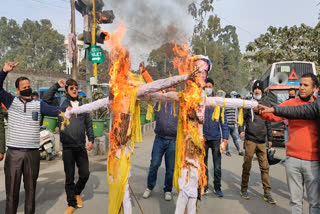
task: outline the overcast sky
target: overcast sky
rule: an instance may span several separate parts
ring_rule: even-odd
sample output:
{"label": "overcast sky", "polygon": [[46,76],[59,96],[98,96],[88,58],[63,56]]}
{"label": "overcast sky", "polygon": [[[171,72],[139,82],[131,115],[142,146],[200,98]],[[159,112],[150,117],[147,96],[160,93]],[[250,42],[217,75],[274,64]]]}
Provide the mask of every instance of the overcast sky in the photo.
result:
{"label": "overcast sky", "polygon": [[[104,25],[104,29],[108,31],[113,31],[122,21],[127,27],[127,34],[124,42],[129,48],[133,61],[133,69],[137,69],[138,61],[145,60],[148,54],[152,49],[159,47],[165,41],[183,38],[189,39],[192,34],[193,25],[194,23],[190,15],[187,14],[187,5],[193,0],[105,0],[105,9],[113,9],[116,17],[115,23],[111,25]],[[299,25],[303,23],[311,26],[315,26],[318,20],[318,15],[320,8],[317,4],[318,0],[217,0],[214,4],[215,9],[214,13],[220,17],[223,26],[231,24],[236,26],[240,44],[241,51],[244,52],[247,44],[265,32],[270,25],[275,26],[286,26]],[[20,23],[27,18],[33,20],[50,19],[53,24],[53,27],[66,36],[70,30],[70,5],[69,0],[0,0],[0,16],[4,16],[15,19]],[[76,11],[76,28],[78,33],[82,33],[82,16]]]}

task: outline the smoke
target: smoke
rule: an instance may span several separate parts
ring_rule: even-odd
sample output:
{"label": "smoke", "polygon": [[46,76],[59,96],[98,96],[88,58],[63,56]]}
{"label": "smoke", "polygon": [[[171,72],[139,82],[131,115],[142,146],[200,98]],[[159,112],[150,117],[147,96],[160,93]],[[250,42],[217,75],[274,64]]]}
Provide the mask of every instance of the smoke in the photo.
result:
{"label": "smoke", "polygon": [[159,47],[163,44],[173,40],[177,41],[184,40],[188,40],[191,36],[193,29],[193,20],[190,14],[188,14],[187,9],[192,0],[109,0],[104,2],[104,9],[112,9],[116,17],[113,24],[104,27],[105,30],[111,31],[122,22],[124,23],[127,28],[127,33],[125,36],[124,44],[128,47],[131,53],[133,64],[133,69],[137,69],[136,67],[139,61],[145,60],[151,50]]}

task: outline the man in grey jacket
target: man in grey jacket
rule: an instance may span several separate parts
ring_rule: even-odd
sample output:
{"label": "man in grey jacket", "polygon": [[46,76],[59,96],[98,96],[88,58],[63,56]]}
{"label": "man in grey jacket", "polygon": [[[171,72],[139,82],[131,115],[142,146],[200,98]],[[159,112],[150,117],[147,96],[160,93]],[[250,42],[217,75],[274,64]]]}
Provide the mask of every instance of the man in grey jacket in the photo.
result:
{"label": "man in grey jacket", "polygon": [[[165,200],[169,201],[173,199],[171,194],[173,182],[173,176],[175,160],[175,149],[177,129],[178,116],[174,117],[174,107],[177,115],[178,115],[179,105],[178,103],[174,106],[174,103],[157,103],[156,110],[159,104],[162,106],[159,112],[156,112],[156,127],[154,131],[156,135],[153,146],[151,157],[151,161],[149,170],[147,183],[147,187],[143,195],[144,199],[150,197],[152,191],[156,184],[157,173],[162,161],[162,157],[165,156],[165,163],[166,169],[164,187],[165,196]],[[167,89],[167,91],[176,91],[176,85]]]}

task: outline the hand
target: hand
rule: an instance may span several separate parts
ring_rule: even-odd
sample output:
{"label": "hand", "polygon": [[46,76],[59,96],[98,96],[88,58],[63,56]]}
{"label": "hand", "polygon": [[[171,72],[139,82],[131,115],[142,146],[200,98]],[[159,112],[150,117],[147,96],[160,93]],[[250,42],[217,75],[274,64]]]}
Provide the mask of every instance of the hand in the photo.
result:
{"label": "hand", "polygon": [[274,113],[274,108],[273,107],[269,107],[262,105],[259,104],[258,106],[259,112],[259,114],[264,113]]}
{"label": "hand", "polygon": [[2,161],[4,157],[4,154],[2,153],[0,153],[0,161]]}
{"label": "hand", "polygon": [[66,85],[65,81],[61,79],[61,80],[58,81],[59,86],[62,88],[64,88]]}
{"label": "hand", "polygon": [[93,143],[90,141],[89,141],[86,146],[87,151],[91,151],[93,147]]}
{"label": "hand", "polygon": [[228,143],[228,139],[223,139],[221,144],[220,145],[220,153],[222,154],[225,149],[226,148]]}
{"label": "hand", "polygon": [[142,63],[141,61],[139,65],[140,73],[144,73],[143,72],[145,69],[143,60]]}
{"label": "hand", "polygon": [[268,143],[268,147],[271,148],[272,146],[272,142],[270,140]]}
{"label": "hand", "polygon": [[245,132],[241,132],[240,134],[240,138],[242,138],[242,140],[245,136]]}
{"label": "hand", "polygon": [[21,63],[18,62],[7,62],[3,68],[4,73],[5,72],[9,72],[13,70],[13,69]]}

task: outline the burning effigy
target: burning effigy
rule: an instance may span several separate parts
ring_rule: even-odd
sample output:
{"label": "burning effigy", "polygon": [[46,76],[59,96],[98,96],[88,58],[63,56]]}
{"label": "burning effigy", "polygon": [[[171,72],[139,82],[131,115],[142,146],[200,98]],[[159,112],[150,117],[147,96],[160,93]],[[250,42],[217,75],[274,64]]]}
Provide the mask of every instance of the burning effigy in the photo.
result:
{"label": "burning effigy", "polygon": [[[132,208],[129,190],[128,180],[130,176],[131,158],[134,148],[134,142],[142,142],[140,119],[140,108],[139,101],[179,102],[180,107],[178,129],[176,144],[176,153],[174,177],[174,184],[179,193],[177,204],[176,213],[183,213],[187,206],[189,207],[195,206],[198,195],[203,193],[203,189],[207,182],[205,174],[204,153],[204,140],[202,130],[202,125],[204,121],[204,114],[205,106],[216,106],[218,112],[225,107],[255,108],[258,104],[254,101],[245,101],[238,99],[228,99],[212,97],[207,97],[203,89],[204,83],[211,68],[211,62],[208,57],[200,56],[190,56],[187,46],[175,46],[175,50],[178,55],[174,60],[174,65],[179,71],[180,75],[164,79],[158,80],[142,85],[130,80],[131,70],[130,55],[128,49],[121,44],[122,39],[126,31],[125,26],[121,24],[118,30],[110,34],[108,41],[105,41],[106,46],[110,49],[110,59],[111,63],[109,71],[110,79],[110,90],[109,97],[92,102],[66,111],[65,117],[70,118],[71,116],[86,112],[90,112],[110,106],[112,121],[112,126],[109,136],[109,144],[110,142],[107,164],[107,176],[109,187],[108,214],[118,214],[121,210],[126,214],[132,212]],[[180,92],[156,93],[161,90],[185,81],[187,81],[184,90]],[[194,205],[189,206],[188,203],[194,203]]]}

